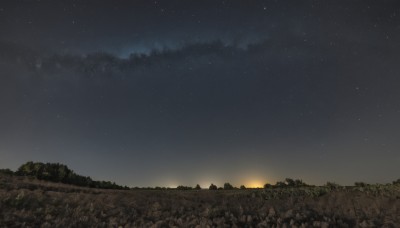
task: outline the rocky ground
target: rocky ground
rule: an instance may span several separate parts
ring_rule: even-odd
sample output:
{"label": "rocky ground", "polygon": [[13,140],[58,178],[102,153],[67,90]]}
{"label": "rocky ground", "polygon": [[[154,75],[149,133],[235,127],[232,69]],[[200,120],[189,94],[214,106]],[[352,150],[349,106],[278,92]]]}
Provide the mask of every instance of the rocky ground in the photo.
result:
{"label": "rocky ground", "polygon": [[369,187],[359,187],[332,189],[325,187],[310,187],[260,190],[192,190],[188,191],[168,190],[103,190],[84,188],[40,181],[31,178],[0,175],[0,227],[398,227],[400,223],[400,185],[381,185]]}

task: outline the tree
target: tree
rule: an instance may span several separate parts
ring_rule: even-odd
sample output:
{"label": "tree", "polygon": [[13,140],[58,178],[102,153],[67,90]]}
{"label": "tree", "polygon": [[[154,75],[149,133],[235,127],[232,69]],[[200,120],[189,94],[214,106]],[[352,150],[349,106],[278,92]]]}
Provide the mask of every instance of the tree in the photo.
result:
{"label": "tree", "polygon": [[181,185],[176,188],[179,190],[191,190],[194,188],[187,186],[183,186]]}
{"label": "tree", "polygon": [[198,184],[195,186],[195,190],[201,190],[201,188],[199,184]]}
{"label": "tree", "polygon": [[332,190],[336,190],[342,187],[340,185],[333,182],[327,182],[325,186],[326,186]]}
{"label": "tree", "polygon": [[287,186],[285,182],[279,181],[274,185],[277,187],[286,187]]}
{"label": "tree", "polygon": [[211,183],[210,187],[209,185],[209,190],[217,190],[217,186]]}
{"label": "tree", "polygon": [[240,188],[241,190],[245,190],[246,189],[245,185],[241,185]]}
{"label": "tree", "polygon": [[272,185],[268,183],[267,183],[265,184],[264,185],[264,189],[267,189],[272,188]]}
{"label": "tree", "polygon": [[355,186],[360,187],[365,187],[369,184],[367,184],[363,182],[355,182]]}
{"label": "tree", "polygon": [[55,182],[59,182],[67,184],[71,184],[79,186],[99,188],[116,189],[126,189],[126,187],[120,186],[116,184],[109,181],[94,181],[89,177],[76,174],[65,165],[57,163],[46,163],[46,164],[39,162],[34,163],[30,161],[20,166],[17,171],[16,174],[20,176],[33,176],[41,180],[45,180]]}
{"label": "tree", "polygon": [[233,188],[233,186],[229,183],[225,183],[224,185],[224,189],[227,190],[232,190]]}
{"label": "tree", "polygon": [[14,175],[14,172],[12,170],[8,169],[0,169],[0,173],[7,175]]}
{"label": "tree", "polygon": [[292,187],[296,186],[296,185],[294,180],[290,178],[286,178],[285,181],[287,185],[288,186]]}
{"label": "tree", "polygon": [[303,186],[307,186],[307,184],[305,184],[302,180],[296,179],[295,182],[295,186],[299,187]]}

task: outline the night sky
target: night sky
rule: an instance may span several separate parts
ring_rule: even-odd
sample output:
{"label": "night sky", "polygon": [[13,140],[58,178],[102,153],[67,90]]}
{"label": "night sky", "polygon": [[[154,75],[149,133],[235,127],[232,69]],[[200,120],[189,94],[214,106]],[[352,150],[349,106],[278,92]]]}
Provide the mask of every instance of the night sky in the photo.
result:
{"label": "night sky", "polygon": [[212,183],[220,186],[227,181],[234,185],[259,186],[289,177],[301,179],[309,184],[323,184],[329,181],[346,184],[362,181],[373,183],[385,183],[400,178],[400,1],[362,1],[220,1],[159,0],[155,1],[77,1],[1,0],[0,5],[0,167],[15,169],[25,161],[59,162],[67,165],[77,173],[99,180],[109,180],[128,186],[170,186],[199,184],[206,188]]}

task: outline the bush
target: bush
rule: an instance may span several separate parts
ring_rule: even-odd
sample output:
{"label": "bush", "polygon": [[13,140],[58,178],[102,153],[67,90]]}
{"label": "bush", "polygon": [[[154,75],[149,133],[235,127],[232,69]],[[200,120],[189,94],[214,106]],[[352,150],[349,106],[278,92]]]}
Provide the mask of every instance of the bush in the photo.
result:
{"label": "bush", "polygon": [[14,172],[12,170],[8,169],[0,169],[0,174],[10,175],[14,175]]}
{"label": "bush", "polygon": [[195,186],[195,190],[201,190],[201,188],[199,184],[198,184]]}
{"label": "bush", "polygon": [[287,186],[289,186],[294,187],[295,185],[295,181],[294,180],[290,178],[286,178],[285,181]]}
{"label": "bush", "polygon": [[296,180],[290,178],[286,178],[285,181],[286,185],[289,187],[298,187],[307,186],[307,184],[305,184],[302,180],[298,179],[294,179]]}
{"label": "bush", "polygon": [[192,190],[193,188],[189,186],[183,186],[181,185],[177,187],[177,190]]}
{"label": "bush", "polygon": [[286,187],[287,186],[285,182],[279,181],[274,185],[277,187]]}
{"label": "bush", "polygon": [[243,190],[247,188],[243,185],[241,185],[240,188],[241,189]]}
{"label": "bush", "polygon": [[274,187],[270,184],[266,183],[265,185],[264,183],[264,189],[268,189]]}
{"label": "bush", "polygon": [[357,187],[365,187],[369,184],[367,184],[363,182],[356,182],[353,184]]}
{"label": "bush", "polygon": [[336,190],[341,188],[341,186],[340,185],[333,182],[328,182],[324,185],[327,187],[332,190]]}
{"label": "bush", "polygon": [[209,187],[209,190],[217,190],[217,186],[213,184],[212,183]]}
{"label": "bush", "polygon": [[225,183],[224,186],[225,191],[226,190],[230,190],[234,189],[232,185],[229,183]]}
{"label": "bush", "polygon": [[19,167],[15,174],[21,176],[31,176],[35,177],[40,180],[45,180],[54,182],[58,182],[80,186],[87,187],[97,188],[112,189],[128,189],[128,187],[119,186],[113,182],[107,181],[94,181],[89,177],[83,176],[76,174],[65,165],[57,163],[49,163],[33,162],[31,161],[24,164]]}

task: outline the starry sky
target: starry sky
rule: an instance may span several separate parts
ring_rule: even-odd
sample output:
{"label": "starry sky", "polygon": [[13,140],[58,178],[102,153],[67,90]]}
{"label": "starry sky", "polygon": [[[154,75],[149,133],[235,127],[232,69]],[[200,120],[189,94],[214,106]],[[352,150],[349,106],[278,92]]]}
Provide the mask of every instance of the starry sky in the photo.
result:
{"label": "starry sky", "polygon": [[174,0],[100,1],[88,0],[76,1],[2,0],[0,6],[0,167],[15,169],[25,161],[59,162],[67,165],[76,172],[100,180],[109,180],[128,186],[170,186],[199,184],[206,188],[212,183],[220,186],[227,181],[234,185],[259,186],[289,177],[301,179],[307,183],[319,185],[331,181],[341,184],[351,184],[355,182],[386,183],[399,178],[400,167],[400,4],[397,0],[366,1],[296,1]]}

